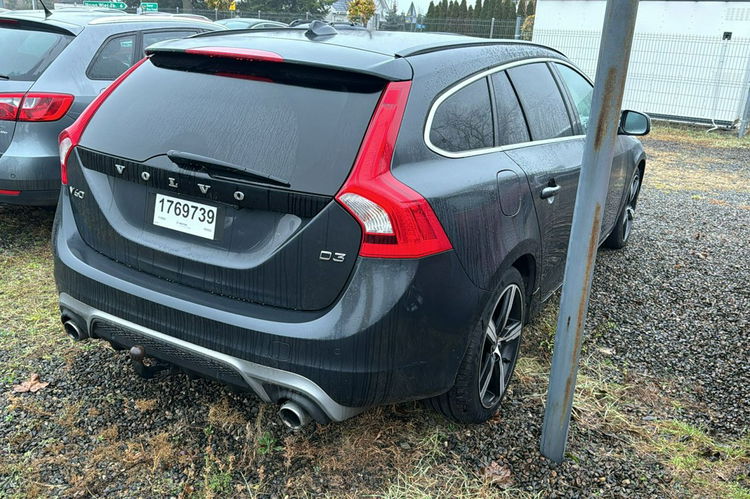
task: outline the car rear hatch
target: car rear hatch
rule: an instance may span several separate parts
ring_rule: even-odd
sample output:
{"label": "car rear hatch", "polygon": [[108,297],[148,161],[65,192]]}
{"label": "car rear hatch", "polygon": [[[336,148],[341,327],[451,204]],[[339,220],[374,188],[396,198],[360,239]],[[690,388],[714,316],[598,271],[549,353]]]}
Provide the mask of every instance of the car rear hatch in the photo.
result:
{"label": "car rear hatch", "polygon": [[329,306],[343,290],[355,263],[362,235],[359,224],[333,199],[348,175],[386,80],[370,74],[292,63],[268,51],[206,48],[158,50],[115,89],[88,123],[68,167],[68,181],[75,218],[82,237],[93,249],[134,269],[205,291],[242,300],[300,310],[318,310]]}
{"label": "car rear hatch", "polygon": [[0,16],[0,156],[6,151],[12,141],[16,126],[16,119],[23,96],[29,91],[37,79],[74,37],[74,33],[64,28],[37,21]]}

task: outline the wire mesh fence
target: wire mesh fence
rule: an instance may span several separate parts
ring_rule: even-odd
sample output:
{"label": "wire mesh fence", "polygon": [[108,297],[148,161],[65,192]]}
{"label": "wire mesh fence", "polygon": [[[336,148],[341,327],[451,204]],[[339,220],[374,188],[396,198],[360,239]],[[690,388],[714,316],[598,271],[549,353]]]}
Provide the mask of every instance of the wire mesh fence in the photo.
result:
{"label": "wire mesh fence", "polygon": [[[653,33],[638,33],[634,36],[623,106],[646,112],[660,118],[708,123],[724,126],[738,126],[741,130],[747,126],[748,96],[750,89],[750,38],[721,39],[714,37]],[[594,31],[539,30],[533,32],[533,41],[559,49],[590,76],[594,76],[601,33]]]}

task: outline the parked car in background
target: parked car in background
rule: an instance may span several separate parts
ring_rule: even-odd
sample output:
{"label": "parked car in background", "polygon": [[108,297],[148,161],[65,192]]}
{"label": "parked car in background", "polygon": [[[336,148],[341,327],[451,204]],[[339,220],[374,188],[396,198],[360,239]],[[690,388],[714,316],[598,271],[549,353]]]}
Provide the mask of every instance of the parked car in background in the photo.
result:
{"label": "parked car in background", "polygon": [[239,17],[235,18],[224,19],[216,21],[216,22],[230,29],[256,29],[279,28],[287,27],[288,25],[282,22],[266,20],[254,18],[244,18]]}
{"label": "parked car in background", "polygon": [[[315,23],[307,31],[295,28],[238,33],[212,33],[151,46],[148,58],[109,88],[61,137],[60,150],[64,185],[54,227],[55,274],[64,329],[76,339],[99,338],[130,352],[134,367],[147,377],[168,364],[253,391],[264,401],[281,404],[280,417],[295,428],[309,420],[340,421],[374,405],[421,399],[456,422],[482,422],[496,413],[514,369],[524,324],[561,285],[591,102],[592,84],[565,56],[552,49],[527,42],[435,34],[348,31],[337,33],[331,26]],[[628,242],[645,165],[644,150],[633,136],[649,133],[649,118],[626,110],[614,160],[599,242],[618,249]]]}
{"label": "parked car in background", "polygon": [[213,21],[209,18],[203,15],[188,13],[176,13],[154,12],[144,12],[139,15],[150,16],[157,16],[178,17],[192,19],[201,20],[211,22]]}
{"label": "parked car in background", "polygon": [[60,132],[77,118],[86,106],[114,80],[143,56],[144,47],[171,38],[180,38],[207,31],[226,29],[214,23],[190,19],[159,16],[138,16],[117,12],[114,16],[110,9],[63,8],[54,12],[46,19],[41,11],[8,12],[0,14],[0,133],[0,203],[36,205],[55,205],[59,195],[60,178],[57,139]]}

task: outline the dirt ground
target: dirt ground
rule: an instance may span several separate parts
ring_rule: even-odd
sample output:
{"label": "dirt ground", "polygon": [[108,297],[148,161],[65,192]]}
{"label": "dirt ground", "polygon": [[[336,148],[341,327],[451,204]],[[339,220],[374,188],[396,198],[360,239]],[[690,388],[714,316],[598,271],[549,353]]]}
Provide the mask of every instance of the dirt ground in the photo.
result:
{"label": "dirt ground", "polygon": [[[523,351],[514,383],[497,417],[480,426],[455,425],[415,403],[376,408],[341,424],[311,425],[293,434],[278,421],[274,409],[252,395],[232,393],[217,383],[178,375],[146,381],[135,376],[126,356],[97,341],[74,343],[63,334],[58,317],[49,241],[53,210],[0,207],[0,497],[76,496],[251,496],[489,497],[494,496],[697,496],[750,498],[750,386],[749,308],[750,251],[750,139],[739,140],[726,133],[659,125],[644,142],[649,158],[633,236],[625,251],[599,251],[566,462],[556,466],[537,452],[558,305],[551,302],[524,333]],[[36,374],[45,386],[35,393],[13,393],[13,388]]]}

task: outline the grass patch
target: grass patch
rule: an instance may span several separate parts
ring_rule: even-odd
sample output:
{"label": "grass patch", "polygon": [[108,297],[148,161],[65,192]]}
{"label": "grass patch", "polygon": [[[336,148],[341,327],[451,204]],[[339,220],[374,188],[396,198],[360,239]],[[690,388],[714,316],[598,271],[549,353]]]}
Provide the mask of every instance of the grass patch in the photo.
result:
{"label": "grass patch", "polygon": [[642,452],[655,453],[666,462],[677,478],[694,494],[705,497],[727,497],[746,499],[750,498],[750,435],[740,440],[724,443],[720,443],[706,433],[705,429],[684,422],[671,420],[659,423],[652,433],[651,439],[641,444]]}
{"label": "grass patch", "polygon": [[659,121],[654,123],[648,138],[663,141],[676,142],[682,145],[688,145],[700,148],[718,149],[739,149],[750,148],[750,138],[747,136],[741,139],[737,137],[737,130],[725,130],[719,129],[708,132],[709,128]]}

